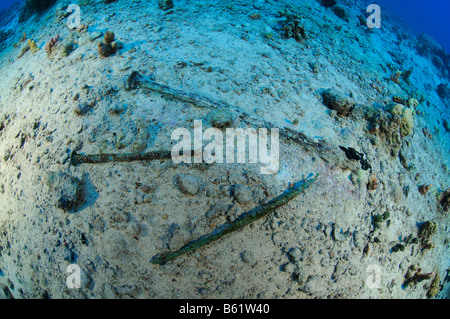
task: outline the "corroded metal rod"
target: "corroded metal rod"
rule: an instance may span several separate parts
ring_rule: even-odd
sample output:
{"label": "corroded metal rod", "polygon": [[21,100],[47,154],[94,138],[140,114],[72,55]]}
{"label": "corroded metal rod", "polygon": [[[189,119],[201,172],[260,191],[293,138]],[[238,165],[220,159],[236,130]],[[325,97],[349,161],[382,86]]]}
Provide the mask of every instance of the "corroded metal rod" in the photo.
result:
{"label": "corroded metal rod", "polygon": [[[173,155],[171,151],[165,151],[161,150],[159,151],[155,151],[143,153],[134,153],[112,154],[79,154],[74,151],[71,155],[71,163],[74,167],[79,164],[95,164],[113,162],[123,162],[140,161],[163,160],[168,160],[173,159],[173,156],[184,156],[181,154],[177,154]],[[199,152],[193,149],[191,152],[191,156],[195,156]]]}
{"label": "corroded metal rod", "polygon": [[225,103],[212,100],[204,96],[183,91],[175,89],[170,87],[153,81],[149,79],[145,79],[135,70],[126,81],[126,89],[128,90],[135,89],[139,88],[162,94],[170,98],[193,104],[199,107],[204,108],[229,108],[230,106]]}
{"label": "corroded metal rod", "polygon": [[210,233],[190,242],[186,244],[178,250],[164,254],[158,254],[149,261],[154,264],[163,264],[179,256],[198,249],[205,245],[209,244],[223,237],[228,234],[237,230],[271,213],[278,208],[284,205],[296,197],[314,183],[319,175],[318,173],[315,177],[302,180],[296,183],[291,187],[287,189],[280,195],[265,204],[260,205],[249,211],[242,214],[233,222],[222,225]]}
{"label": "corroded metal rod", "polygon": [[171,159],[171,151],[157,151],[145,153],[135,153],[113,154],[92,154],[88,155],[80,154],[74,151],[71,156],[71,164],[75,166],[81,164],[87,163],[94,164],[112,162],[128,162],[133,161],[156,160]]}
{"label": "corroded metal rod", "polygon": [[323,139],[311,139],[304,134],[286,127],[280,127],[268,121],[257,119],[229,104],[222,102],[215,101],[203,96],[175,89],[162,84],[157,83],[150,78],[145,78],[136,71],[133,71],[126,81],[125,88],[127,90],[142,88],[154,92],[159,93],[173,99],[190,103],[200,108],[225,109],[236,112],[243,121],[248,125],[255,127],[271,129],[276,127],[279,128],[280,136],[285,139],[292,141],[300,145],[309,151],[315,150],[322,159],[326,162],[332,162],[343,154],[340,150],[327,144]]}

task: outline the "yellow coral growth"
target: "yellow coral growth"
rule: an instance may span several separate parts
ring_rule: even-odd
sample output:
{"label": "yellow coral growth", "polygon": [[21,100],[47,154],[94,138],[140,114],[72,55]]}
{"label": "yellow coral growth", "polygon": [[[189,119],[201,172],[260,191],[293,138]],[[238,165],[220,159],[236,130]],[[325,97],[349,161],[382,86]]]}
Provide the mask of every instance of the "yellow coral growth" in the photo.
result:
{"label": "yellow coral growth", "polygon": [[39,50],[39,49],[36,44],[35,41],[28,39],[28,44],[30,48],[30,49],[33,54]]}
{"label": "yellow coral growth", "polygon": [[414,128],[413,114],[411,109],[407,108],[405,108],[402,113],[402,116],[401,129],[400,129],[402,137],[408,136],[408,135],[412,134],[413,126]]}
{"label": "yellow coral growth", "polygon": [[26,33],[24,32],[22,37],[20,39],[18,43],[14,43],[13,46],[15,48],[16,48],[23,42],[27,39]]}
{"label": "yellow coral growth", "polygon": [[395,116],[399,116],[401,118],[400,127],[400,132],[402,137],[405,137],[411,134],[414,127],[413,115],[413,111],[409,108],[405,107],[404,106],[400,104],[396,104],[390,111],[391,114]]}
{"label": "yellow coral growth", "polygon": [[401,115],[403,111],[404,107],[404,106],[400,104],[396,104],[391,110],[392,111],[390,111],[392,115],[402,116]]}

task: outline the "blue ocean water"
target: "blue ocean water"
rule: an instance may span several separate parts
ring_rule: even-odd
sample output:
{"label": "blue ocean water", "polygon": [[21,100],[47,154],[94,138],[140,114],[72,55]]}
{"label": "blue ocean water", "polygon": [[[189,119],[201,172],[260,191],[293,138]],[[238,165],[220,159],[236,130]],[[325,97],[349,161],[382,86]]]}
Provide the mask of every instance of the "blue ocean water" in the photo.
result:
{"label": "blue ocean water", "polygon": [[445,48],[448,54],[450,51],[450,37],[449,33],[450,27],[450,19],[447,17],[450,12],[450,0],[434,0],[430,1],[416,0],[379,0],[378,2],[382,10],[386,9],[406,22],[413,32],[417,34],[425,33],[429,35],[433,38]]}
{"label": "blue ocean water", "polygon": [[2,0],[0,3],[0,10],[6,9],[7,8],[13,4],[17,2],[21,2],[20,3],[24,2],[24,0]]}

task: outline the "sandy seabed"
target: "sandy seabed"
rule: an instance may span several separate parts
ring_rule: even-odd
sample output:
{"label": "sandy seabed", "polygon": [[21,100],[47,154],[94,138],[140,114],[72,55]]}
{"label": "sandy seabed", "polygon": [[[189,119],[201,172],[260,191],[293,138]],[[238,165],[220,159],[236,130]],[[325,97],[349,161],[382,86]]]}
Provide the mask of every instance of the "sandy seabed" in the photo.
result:
{"label": "sandy seabed", "polygon": [[[175,0],[173,8],[160,9],[157,1],[72,1],[81,5],[81,26],[71,31],[67,26],[66,1],[58,1],[54,6],[19,23],[20,7],[12,11],[14,17],[0,27],[9,34],[2,42],[0,73],[0,288],[0,298],[439,298],[449,297],[449,216],[442,202],[450,183],[449,97],[437,90],[440,84],[448,85],[448,79],[435,63],[440,49],[430,44],[426,52],[417,52],[418,39],[400,22],[384,12],[381,29],[369,29],[364,25],[366,1],[341,1],[340,8],[323,6],[319,1],[209,1]],[[248,129],[252,123],[270,123],[284,132],[300,132],[311,145],[282,134],[279,141],[279,168],[277,174],[261,174],[259,164],[176,164],[170,160],[119,162],[74,165],[70,154],[120,154],[172,149],[171,133],[177,128],[192,130],[195,120],[202,120],[203,128],[232,126]],[[176,249],[282,194],[285,189],[312,173],[321,175],[306,191],[271,214],[219,240],[162,265],[151,264],[152,256]],[[230,106],[219,110],[189,103],[141,88],[126,89],[126,81],[134,70],[145,79]],[[105,58],[97,50],[107,31],[114,32],[116,49]],[[78,264],[81,274],[81,289],[67,287],[68,265]],[[371,168],[347,156],[340,146],[357,151]],[[319,145],[327,145],[331,151],[325,153]],[[246,121],[242,114],[250,116],[255,122]]]}

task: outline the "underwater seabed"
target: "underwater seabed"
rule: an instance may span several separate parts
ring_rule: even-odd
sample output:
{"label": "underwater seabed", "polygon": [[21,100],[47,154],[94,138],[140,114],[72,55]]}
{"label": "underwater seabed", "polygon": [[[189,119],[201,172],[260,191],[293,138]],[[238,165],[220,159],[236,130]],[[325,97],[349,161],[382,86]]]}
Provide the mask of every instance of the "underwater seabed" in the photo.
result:
{"label": "underwater seabed", "polygon": [[[73,11],[66,12],[70,1],[51,1],[42,8],[29,1],[26,7],[12,7],[0,24],[0,288],[0,298],[267,298],[271,299],[346,298],[449,298],[449,283],[450,129],[449,54],[427,35],[413,36],[404,24],[383,11],[381,29],[367,27],[367,1],[242,1],[144,0],[126,1],[80,0]],[[260,154],[273,155],[275,172],[263,173]],[[248,132],[248,144],[228,144],[225,130],[232,129],[237,140]],[[199,148],[212,159],[224,158],[221,162],[194,161]],[[179,155],[193,160],[189,163],[174,162],[173,149],[178,144]],[[225,156],[227,150],[247,160],[234,162]],[[72,19],[79,7],[80,23]],[[258,140],[264,135],[270,148]],[[195,142],[196,131],[204,137]]]}

